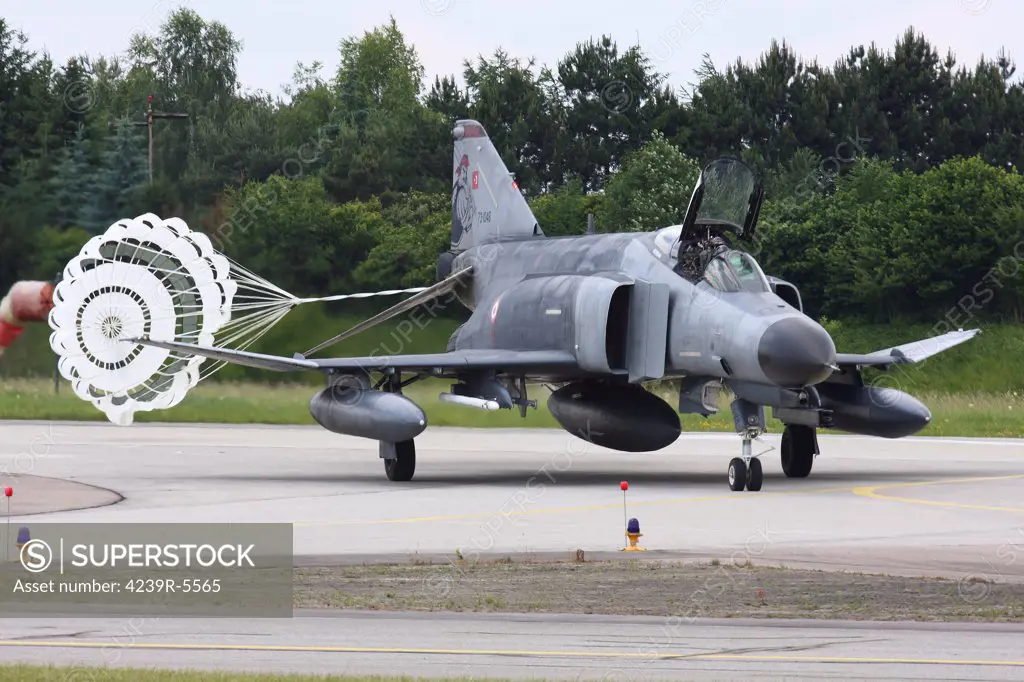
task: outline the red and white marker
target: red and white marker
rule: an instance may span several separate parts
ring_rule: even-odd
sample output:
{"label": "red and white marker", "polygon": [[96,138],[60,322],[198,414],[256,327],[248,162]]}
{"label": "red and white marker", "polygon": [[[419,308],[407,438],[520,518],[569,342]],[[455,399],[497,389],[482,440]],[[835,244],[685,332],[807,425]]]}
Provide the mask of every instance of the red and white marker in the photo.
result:
{"label": "red and white marker", "polygon": [[14,284],[7,295],[0,302],[0,357],[23,332],[25,324],[31,322],[46,322],[53,305],[54,284],[49,282],[31,281],[21,281]]}

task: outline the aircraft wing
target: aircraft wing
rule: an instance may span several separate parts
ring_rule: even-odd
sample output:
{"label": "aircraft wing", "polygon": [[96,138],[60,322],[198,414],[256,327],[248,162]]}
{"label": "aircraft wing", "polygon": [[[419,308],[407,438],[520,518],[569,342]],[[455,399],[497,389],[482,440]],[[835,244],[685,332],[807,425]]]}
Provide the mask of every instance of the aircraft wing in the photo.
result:
{"label": "aircraft wing", "polygon": [[133,343],[162,348],[183,354],[201,356],[220,361],[279,372],[321,370],[381,371],[386,369],[423,370],[441,374],[455,370],[484,369],[505,370],[522,369],[545,370],[578,368],[576,357],[568,351],[515,351],[495,349],[461,350],[442,353],[317,359],[268,355],[245,351],[155,340],[142,337],[126,340]]}
{"label": "aircraft wing", "polygon": [[840,366],[883,366],[899,364],[917,363],[969,340],[978,333],[980,329],[966,331],[960,330],[923,340],[913,342],[867,354],[852,354],[838,353],[836,363]]}

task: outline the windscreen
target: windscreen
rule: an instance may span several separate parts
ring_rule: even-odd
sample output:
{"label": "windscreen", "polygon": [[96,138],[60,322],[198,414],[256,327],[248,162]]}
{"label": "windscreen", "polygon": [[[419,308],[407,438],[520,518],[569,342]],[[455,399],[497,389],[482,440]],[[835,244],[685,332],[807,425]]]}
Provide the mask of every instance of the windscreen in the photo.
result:
{"label": "windscreen", "polygon": [[735,250],[729,250],[713,258],[708,264],[702,278],[715,289],[725,292],[738,292],[763,293],[771,290],[769,282],[758,264],[749,254]]}

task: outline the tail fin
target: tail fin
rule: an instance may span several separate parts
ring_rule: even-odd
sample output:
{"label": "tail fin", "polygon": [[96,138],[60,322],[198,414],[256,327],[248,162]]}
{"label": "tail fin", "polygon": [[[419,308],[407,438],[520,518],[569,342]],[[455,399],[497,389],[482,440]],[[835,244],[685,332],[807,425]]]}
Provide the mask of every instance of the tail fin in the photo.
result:
{"label": "tail fin", "polygon": [[517,185],[481,124],[472,120],[460,120],[453,131],[454,145],[453,168],[451,250],[457,253],[486,242],[514,238],[544,237],[543,232]]}

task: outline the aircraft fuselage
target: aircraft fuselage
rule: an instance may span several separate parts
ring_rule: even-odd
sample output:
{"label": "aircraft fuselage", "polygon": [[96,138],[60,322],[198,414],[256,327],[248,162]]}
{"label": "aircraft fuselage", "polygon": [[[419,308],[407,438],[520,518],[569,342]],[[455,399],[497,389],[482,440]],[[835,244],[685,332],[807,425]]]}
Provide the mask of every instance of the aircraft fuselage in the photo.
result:
{"label": "aircraft fuselage", "polygon": [[[656,233],[617,233],[497,242],[476,246],[457,256],[452,269],[474,266],[473,278],[457,292],[462,303],[475,312],[453,340],[453,349],[501,348],[519,350],[573,350],[580,359],[582,373],[629,374],[630,346],[645,342],[645,335],[658,332],[657,310],[648,300],[664,300],[664,319],[660,328],[664,333],[663,354],[662,377],[695,376],[737,380],[792,388],[812,385],[827,378],[835,361],[835,345],[822,327],[771,291],[725,291],[702,280],[691,282],[673,270],[671,260],[656,241]],[[632,294],[637,282],[653,286],[664,295],[638,299]],[[631,308],[647,303],[647,318]],[[642,328],[631,325],[630,318],[644,321]]]}

